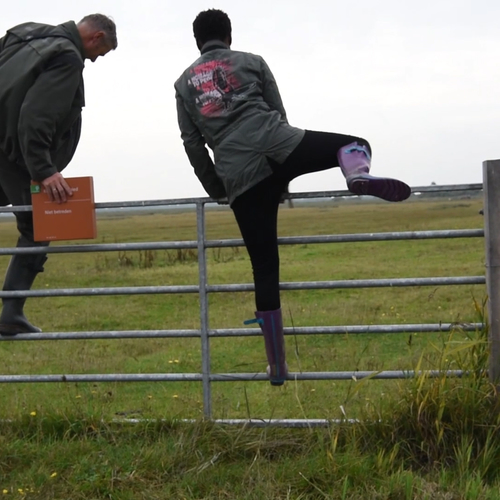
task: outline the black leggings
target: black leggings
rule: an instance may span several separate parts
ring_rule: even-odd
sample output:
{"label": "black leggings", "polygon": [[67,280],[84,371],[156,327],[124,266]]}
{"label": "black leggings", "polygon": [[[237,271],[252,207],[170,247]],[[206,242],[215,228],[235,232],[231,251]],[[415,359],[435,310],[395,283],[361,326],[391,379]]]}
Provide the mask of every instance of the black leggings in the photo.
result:
{"label": "black leggings", "polygon": [[277,240],[277,215],[281,197],[290,181],[301,175],[324,170],[338,166],[337,152],[342,147],[356,141],[361,145],[366,145],[371,150],[367,141],[358,137],[322,132],[306,131],[303,139],[282,165],[269,159],[273,174],[237,197],[231,205],[251,260],[255,287],[255,302],[257,311],[268,311],[280,308],[279,277],[279,254]]}

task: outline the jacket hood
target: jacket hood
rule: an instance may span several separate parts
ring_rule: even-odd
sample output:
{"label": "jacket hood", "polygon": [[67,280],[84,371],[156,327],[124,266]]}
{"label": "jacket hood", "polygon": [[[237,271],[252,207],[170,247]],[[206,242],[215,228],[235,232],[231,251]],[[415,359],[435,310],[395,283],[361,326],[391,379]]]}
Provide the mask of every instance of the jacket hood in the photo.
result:
{"label": "jacket hood", "polygon": [[35,39],[40,39],[52,37],[61,37],[69,40],[77,47],[84,60],[83,43],[76,25],[72,20],[56,26],[30,22],[19,25],[8,30],[8,33],[14,37],[11,43],[28,42]]}

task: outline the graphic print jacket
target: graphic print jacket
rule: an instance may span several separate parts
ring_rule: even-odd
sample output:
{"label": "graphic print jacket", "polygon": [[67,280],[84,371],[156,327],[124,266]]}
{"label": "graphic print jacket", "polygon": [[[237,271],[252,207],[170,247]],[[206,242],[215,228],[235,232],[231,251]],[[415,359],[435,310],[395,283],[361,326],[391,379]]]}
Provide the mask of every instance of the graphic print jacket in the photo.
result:
{"label": "graphic print jacket", "polygon": [[[221,41],[214,40],[206,43],[202,48],[200,58],[187,68],[175,84],[178,120],[185,149],[190,162],[207,193],[213,198],[228,197],[230,204],[238,196],[271,174],[268,157],[282,164],[302,139],[304,131],[289,125],[276,82],[268,66],[262,57],[250,53],[234,51]],[[205,145],[214,152],[214,163]]]}

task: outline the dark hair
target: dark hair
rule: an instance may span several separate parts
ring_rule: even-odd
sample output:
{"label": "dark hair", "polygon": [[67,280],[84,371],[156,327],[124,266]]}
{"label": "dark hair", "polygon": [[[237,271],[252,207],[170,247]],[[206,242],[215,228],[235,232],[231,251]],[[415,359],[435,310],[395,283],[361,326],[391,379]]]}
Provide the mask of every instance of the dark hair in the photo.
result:
{"label": "dark hair", "polygon": [[117,48],[117,43],[116,26],[113,20],[106,16],[102,14],[92,14],[84,17],[78,24],[87,24],[91,26],[95,30],[103,31],[105,35],[104,36],[105,42],[111,46],[113,50]]}
{"label": "dark hair", "polygon": [[208,41],[213,39],[224,41],[227,37],[231,38],[231,21],[226,13],[217,9],[211,9],[200,12],[193,23],[193,32],[199,49]]}

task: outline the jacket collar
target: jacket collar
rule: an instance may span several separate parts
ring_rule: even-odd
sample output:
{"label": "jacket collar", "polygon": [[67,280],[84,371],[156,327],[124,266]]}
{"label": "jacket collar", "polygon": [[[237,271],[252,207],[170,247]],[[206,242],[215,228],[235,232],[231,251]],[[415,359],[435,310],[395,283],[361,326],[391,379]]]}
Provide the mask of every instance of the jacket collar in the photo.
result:
{"label": "jacket collar", "polygon": [[209,51],[222,48],[223,49],[230,49],[230,47],[223,42],[219,40],[210,40],[203,45],[201,49],[201,54],[204,54]]}
{"label": "jacket collar", "polygon": [[81,55],[83,60],[85,60],[85,56],[84,51],[83,42],[75,22],[70,21],[60,25],[69,35],[69,37],[78,49]]}
{"label": "jacket collar", "polygon": [[83,50],[83,42],[77,27],[74,21],[69,21],[66,23],[61,24],[61,26],[69,35],[70,40],[74,43],[82,56],[82,59],[85,60],[85,54]]}

